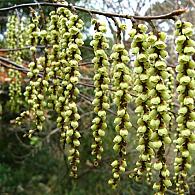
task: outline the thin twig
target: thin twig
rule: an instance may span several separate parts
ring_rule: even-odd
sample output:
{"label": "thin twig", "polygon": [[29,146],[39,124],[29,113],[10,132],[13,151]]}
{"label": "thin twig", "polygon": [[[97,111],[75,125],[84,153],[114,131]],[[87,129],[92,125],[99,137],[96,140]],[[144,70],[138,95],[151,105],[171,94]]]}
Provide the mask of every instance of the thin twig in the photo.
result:
{"label": "thin twig", "polygon": [[[0,52],[8,52],[17,51],[30,49],[31,46],[25,46],[27,47],[17,48],[2,48],[1,47]],[[45,46],[39,45],[38,44],[37,48],[45,48]]]}
{"label": "thin twig", "polygon": [[[7,68],[13,69],[24,72],[24,73],[28,73],[30,70],[27,68],[17,64],[14,62],[2,57],[0,57],[0,65],[1,65]],[[93,84],[80,82],[77,84],[80,85],[93,88],[96,87]],[[115,90],[112,89],[112,85],[110,85],[109,88],[110,91],[114,92]],[[6,65],[6,63],[14,66],[14,68],[10,66]],[[131,93],[129,94],[134,97],[137,96]],[[38,76],[41,77],[43,76],[40,72]]]}
{"label": "thin twig", "polygon": [[26,71],[22,68],[12,67],[6,63],[5,63],[1,61],[0,64],[0,66],[2,66],[8,69],[18,70],[19,71],[27,73],[29,71]]}
{"label": "thin twig", "polygon": [[[17,51],[24,50],[28,50],[32,47],[30,46],[24,46],[26,47],[18,48],[2,48],[1,47],[0,52],[8,52]],[[47,47],[43,45],[37,45],[36,48],[41,48],[42,49],[46,48],[50,48],[53,46],[51,45],[47,45]],[[89,50],[93,50],[92,47],[88,46],[78,46],[81,48]]]}
{"label": "thin twig", "polygon": [[[3,61],[1,62],[9,64],[15,67],[15,68],[19,68],[16,70],[19,70],[25,72],[29,72],[29,69],[20,65],[18,65],[18,64],[14,62],[9,60],[9,59],[2,57],[0,57],[0,61]],[[12,68],[11,66],[10,68]]]}
{"label": "thin twig", "polygon": [[[11,61],[8,59],[0,56],[1,65],[4,66],[6,66],[8,68],[17,70],[21,71],[25,73],[29,72],[29,69],[23,66],[19,65],[12,61]],[[82,66],[94,64],[91,62],[83,62],[78,65],[81,66]],[[11,67],[10,64],[11,65],[15,67],[16,68]],[[9,63],[10,65],[8,65]]]}
{"label": "thin twig", "polygon": [[134,19],[147,21],[149,20],[168,19],[174,19],[175,16],[178,16],[188,11],[186,10],[188,9],[181,9],[175,10],[169,13],[156,16],[138,16],[122,14],[112,13],[89,9],[82,7],[78,6],[74,6],[71,4],[67,5],[56,3],[42,2],[38,2],[40,3],[29,3],[16,5],[9,7],[2,8],[1,7],[0,12],[6,12],[12,10],[28,7],[42,6],[61,7],[65,7],[71,9],[73,8],[79,11],[81,11],[93,14],[103,15],[107,17],[116,17],[129,19],[134,18]]}
{"label": "thin twig", "polygon": [[94,63],[92,62],[83,62],[78,64],[80,65],[78,66],[82,66],[91,65]]}

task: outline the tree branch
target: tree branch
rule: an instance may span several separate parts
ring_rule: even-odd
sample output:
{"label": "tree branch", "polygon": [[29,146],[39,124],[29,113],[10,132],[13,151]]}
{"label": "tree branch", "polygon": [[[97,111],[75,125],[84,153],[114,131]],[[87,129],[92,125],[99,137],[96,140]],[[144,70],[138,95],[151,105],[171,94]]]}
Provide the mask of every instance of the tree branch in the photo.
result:
{"label": "tree branch", "polygon": [[[28,50],[33,46],[24,46],[26,47],[18,48],[0,48],[0,52],[8,52],[17,51],[24,50]],[[45,48],[50,48],[53,46],[51,45],[47,45],[47,47],[43,45],[37,45],[36,48],[44,49]],[[89,46],[78,46],[81,48],[93,51],[93,48]]]}
{"label": "tree branch", "polygon": [[[17,48],[2,48],[1,47],[0,52],[10,52],[14,51],[27,50],[31,48],[31,46],[25,46],[27,47]],[[39,45],[35,48],[45,48],[45,46]]]}
{"label": "tree branch", "polygon": [[[7,68],[13,69],[24,72],[24,73],[28,73],[29,71],[29,69],[23,66],[19,65],[12,61],[11,61],[8,59],[0,56],[0,61],[1,65]],[[84,63],[80,63],[79,66],[84,66],[94,64],[91,62],[82,62]],[[12,65],[14,67],[9,66],[8,64]]]}
{"label": "tree branch", "polygon": [[[14,69],[21,71],[26,73],[29,72],[29,69],[20,65],[19,65],[14,62],[2,57],[0,57],[0,61],[4,62],[2,63],[4,66],[5,62],[7,64],[9,64],[15,67]],[[8,67],[11,68],[13,67]]]}
{"label": "tree branch", "polygon": [[[28,73],[29,71],[29,69],[20,65],[19,65],[14,62],[2,57],[0,57],[0,65],[1,65],[7,68],[13,69],[24,72],[24,73]],[[78,82],[78,85],[84,86],[92,88],[96,87],[93,84],[89,83]],[[109,90],[114,92],[115,90],[112,89],[112,85],[110,85]],[[43,75],[41,73],[37,76],[42,77]],[[131,93],[130,92],[131,96],[135,97],[135,95]],[[10,65],[14,66],[14,68],[8,65],[6,64],[10,64]],[[91,64],[91,62],[87,62],[86,64]],[[82,66],[85,64],[81,63],[81,67]]]}
{"label": "tree branch", "polygon": [[38,3],[29,3],[16,5],[9,7],[4,8],[0,8],[0,12],[5,12],[21,8],[30,7],[42,6],[61,7],[65,7],[71,9],[76,9],[76,10],[85,12],[93,14],[103,15],[110,18],[115,17],[123,18],[127,19],[131,19],[133,18],[137,20],[142,20],[146,21],[150,20],[167,19],[174,19],[175,16],[178,16],[186,12],[187,12],[187,8],[175,10],[169,13],[156,16],[137,16],[122,14],[112,13],[99,11],[97,10],[89,9],[82,7],[78,6],[74,6],[71,4],[66,5],[57,3],[40,2]]}

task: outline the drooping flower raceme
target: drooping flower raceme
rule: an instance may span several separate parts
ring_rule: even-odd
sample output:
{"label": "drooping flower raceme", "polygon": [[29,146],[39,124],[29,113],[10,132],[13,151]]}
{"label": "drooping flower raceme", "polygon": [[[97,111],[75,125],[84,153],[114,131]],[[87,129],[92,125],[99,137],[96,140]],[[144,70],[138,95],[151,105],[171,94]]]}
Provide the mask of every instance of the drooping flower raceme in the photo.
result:
{"label": "drooping flower raceme", "polygon": [[[27,111],[25,111],[19,115],[21,116],[16,118],[16,122],[19,124],[21,123],[21,119],[29,114],[29,111],[35,116],[40,117],[43,119],[43,113],[36,110],[37,106],[36,102],[38,93],[36,89],[40,83],[36,81],[38,81],[39,73],[42,68],[41,64],[39,67],[37,57],[36,58],[37,52],[37,47],[39,40],[38,38],[39,36],[40,31],[39,26],[39,17],[38,13],[34,12],[33,15],[31,23],[30,22],[28,30],[29,38],[28,44],[32,46],[30,48],[32,59],[28,66],[29,67],[29,71],[27,75],[30,80],[29,85],[26,87],[24,95],[27,103],[28,103],[29,107],[29,110]],[[42,130],[42,126],[39,126],[37,123],[36,126],[34,129],[29,130],[29,137],[31,137],[34,132]]]}
{"label": "drooping flower raceme", "polygon": [[57,78],[59,83],[57,87],[56,86],[57,95],[57,99],[56,103],[55,108],[58,114],[57,121],[57,125],[59,129],[60,127],[61,133],[61,138],[60,140],[63,146],[63,148],[65,148],[66,136],[65,122],[67,117],[66,114],[66,108],[67,110],[66,103],[66,98],[65,93],[67,84],[66,77],[70,78],[68,73],[67,75],[67,70],[71,69],[68,67],[67,54],[66,52],[68,47],[69,42],[69,38],[71,37],[70,33],[68,29],[68,21],[71,15],[72,15],[71,11],[65,8],[61,7],[57,9],[58,18],[57,27],[58,25],[59,37],[58,35],[59,44],[58,59],[60,63],[60,65],[57,71]]}
{"label": "drooping flower raceme", "polygon": [[148,59],[148,51],[149,47],[146,43],[146,39],[148,35],[146,33],[147,29],[146,25],[142,24],[136,25],[131,30],[129,34],[133,40],[131,46],[131,50],[134,55],[136,55],[136,59],[134,62],[135,67],[134,69],[135,75],[136,81],[135,79],[134,89],[137,95],[135,102],[136,102],[136,109],[135,111],[138,115],[138,126],[137,133],[139,141],[138,142],[137,150],[140,152],[139,159],[136,164],[137,166],[135,169],[135,178],[138,179],[145,173],[148,180],[150,180],[151,172],[151,159],[154,153],[153,148],[149,147],[151,130],[149,126],[149,117],[150,109],[148,93],[149,93],[149,79],[148,70],[150,66]]}
{"label": "drooping flower raceme", "polygon": [[53,84],[48,86],[50,87],[48,89],[49,94],[48,101],[48,107],[51,108],[56,109],[57,97],[57,89],[60,82],[60,81],[57,76],[58,76],[59,71],[60,67],[59,54],[59,33],[58,24],[59,16],[57,13],[57,11],[51,11],[49,15],[50,15],[50,23],[48,29],[49,32],[48,35],[49,44],[52,45],[52,48],[49,54],[48,60],[50,65],[47,69],[47,80],[52,79]]}
{"label": "drooping flower raceme", "polygon": [[108,86],[109,82],[108,71],[108,67],[109,63],[107,55],[105,51],[109,47],[107,38],[106,38],[104,33],[106,33],[106,28],[105,24],[96,20],[91,21],[95,25],[94,30],[96,31],[91,42],[91,46],[92,45],[94,50],[95,56],[93,59],[95,73],[94,77],[95,93],[95,98],[92,103],[94,106],[94,111],[96,114],[95,118],[93,120],[93,124],[91,128],[93,132],[94,141],[92,145],[91,144],[92,151],[92,155],[95,155],[94,166],[98,166],[99,162],[101,159],[101,153],[103,152],[102,139],[102,138],[105,134],[105,129],[107,128],[106,119],[106,112],[109,107],[108,98]]}
{"label": "drooping flower raceme", "polygon": [[[34,113],[35,117],[36,128],[38,131],[42,131],[43,127],[43,123],[45,120],[44,111],[47,105],[46,99],[46,95],[49,85],[49,83],[46,78],[46,72],[48,64],[48,48],[44,48],[43,51],[43,56],[40,56],[37,60],[37,73],[40,74],[42,73],[43,74],[39,77],[34,78],[34,86],[33,93],[37,96],[34,96],[33,100],[34,102],[32,106],[32,109]],[[40,30],[38,38],[39,38],[41,44],[45,45],[47,47],[48,40],[47,39],[47,31],[45,30]],[[28,75],[31,79],[33,75],[29,73]]]}
{"label": "drooping flower raceme", "polygon": [[177,155],[175,159],[175,175],[176,189],[179,194],[183,194],[188,188],[186,181],[189,169],[191,168],[191,161],[192,159],[191,154],[191,150],[195,150],[195,135],[194,131],[195,127],[195,108],[194,104],[195,90],[195,62],[192,57],[195,52],[195,42],[190,38],[193,34],[193,28],[191,23],[178,20],[175,24],[176,29],[175,33],[176,37],[176,50],[178,53],[178,64],[176,68],[177,74],[177,80],[179,84],[177,88],[178,95],[178,99],[180,106],[178,113],[178,116],[176,120],[178,124],[177,130],[176,149]]}
{"label": "drooping flower raceme", "polygon": [[[10,101],[9,99],[10,110],[18,112],[19,110],[19,108],[22,102],[21,79],[21,74],[19,71],[11,69],[9,69],[8,75],[10,79],[9,90],[9,95]],[[6,42],[7,48],[12,49],[14,49],[22,46],[21,41],[21,36],[19,40],[17,36],[15,35],[20,34],[21,34],[21,25],[20,20],[15,14],[8,17],[7,30],[5,34],[6,38]],[[14,61],[19,64],[22,64],[22,60],[21,56],[22,52],[19,50],[17,51],[10,51],[9,56],[8,54],[9,59]]]}
{"label": "drooping flower raceme", "polygon": [[116,187],[118,182],[120,179],[120,175],[125,172],[127,164],[126,161],[126,148],[127,142],[128,132],[131,127],[130,118],[127,110],[128,106],[128,102],[129,103],[131,99],[131,95],[129,93],[130,80],[131,80],[129,67],[127,65],[129,61],[128,53],[123,44],[118,43],[114,45],[112,49],[113,53],[111,54],[111,58],[113,61],[113,78],[114,76],[113,82],[114,90],[116,90],[115,95],[114,101],[117,107],[117,115],[114,121],[115,125],[115,129],[117,134],[113,140],[114,144],[113,148],[116,153],[117,151],[118,157],[118,158],[112,162],[111,167],[112,165],[113,178],[112,178],[107,182],[114,188]]}
{"label": "drooping flower raceme", "polygon": [[[45,108],[47,104],[45,100],[45,94],[47,90],[49,83],[45,80],[46,74],[46,69],[48,64],[47,49],[46,47],[44,50],[44,56],[39,56],[41,57],[37,58],[37,50],[36,46],[40,43],[41,44],[45,44],[47,41],[47,31],[43,30],[40,30],[39,25],[39,16],[35,14],[35,15],[30,26],[29,25],[29,30],[30,38],[29,43],[31,46],[30,51],[31,49],[33,61],[29,64],[30,73],[29,71],[27,75],[30,79],[30,85],[26,87],[26,90],[24,94],[28,102],[30,107],[29,109],[32,113],[35,120],[34,119],[35,124],[35,128],[29,131],[29,136],[30,136],[35,132],[37,132],[42,131],[43,127],[43,123],[45,119],[44,112],[44,108]],[[40,76],[41,72],[44,75]]]}
{"label": "drooping flower raceme", "polygon": [[80,117],[76,103],[76,100],[79,93],[79,89],[77,88],[78,78],[80,76],[79,69],[79,63],[82,58],[81,56],[81,52],[79,48],[83,43],[81,30],[83,29],[83,22],[79,17],[78,15],[72,14],[67,22],[67,26],[70,34],[68,45],[66,52],[67,59],[68,63],[65,71],[66,73],[65,79],[66,83],[65,100],[66,109],[65,116],[66,114],[65,126],[64,128],[66,132],[66,142],[70,147],[68,157],[69,163],[70,161],[71,171],[70,175],[74,177],[77,177],[77,171],[78,167],[77,167],[80,162],[79,156],[80,156],[79,152],[80,140],[79,140],[81,136],[78,130],[79,125],[78,121]]}
{"label": "drooping flower raceme", "polygon": [[147,72],[149,77],[149,89],[148,96],[150,99],[149,125],[151,129],[150,140],[149,146],[155,151],[156,162],[154,162],[153,167],[155,170],[159,172],[159,181],[155,182],[153,188],[158,192],[155,194],[164,194],[168,187],[172,186],[169,176],[169,169],[168,171],[165,155],[165,151],[166,145],[171,143],[171,138],[170,140],[168,129],[168,125],[171,119],[168,110],[169,110],[168,105],[168,101],[170,97],[165,81],[168,75],[166,62],[165,57],[167,56],[167,52],[165,50],[166,46],[165,42],[166,34],[162,32],[158,32],[157,35],[150,34],[147,38],[147,43],[150,47],[148,59],[149,57],[150,67]]}

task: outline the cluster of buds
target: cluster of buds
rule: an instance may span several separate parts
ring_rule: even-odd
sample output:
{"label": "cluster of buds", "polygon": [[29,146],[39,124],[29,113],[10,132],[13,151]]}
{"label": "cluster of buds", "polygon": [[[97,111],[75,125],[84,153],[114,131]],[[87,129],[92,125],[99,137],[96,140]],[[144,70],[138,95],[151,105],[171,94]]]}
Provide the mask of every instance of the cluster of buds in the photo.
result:
{"label": "cluster of buds", "polygon": [[16,28],[15,24],[16,26],[17,17],[16,15],[12,15],[8,17],[8,20],[6,25],[7,29],[7,31],[5,33],[6,40],[7,46],[8,48],[12,49],[16,47],[17,45],[16,34],[15,30],[16,32],[15,26]]}
{"label": "cluster of buds", "polygon": [[49,26],[47,30],[49,31],[47,38],[49,40],[49,44],[53,46],[52,47],[48,57],[48,59],[50,66],[47,67],[47,80],[51,79],[53,83],[49,86],[48,90],[49,94],[48,101],[48,107],[56,110],[57,109],[56,105],[57,97],[57,89],[60,83],[60,81],[58,77],[60,71],[58,70],[60,69],[59,52],[60,48],[59,47],[59,35],[58,22],[59,16],[57,13],[57,11],[51,11],[49,15],[50,15],[50,21]]}
{"label": "cluster of buds", "polygon": [[35,82],[34,90],[33,93],[37,95],[34,99],[33,98],[34,102],[32,109],[35,114],[35,116],[36,130],[41,131],[42,131],[43,125],[44,120],[45,122],[44,110],[47,105],[47,103],[45,99],[45,94],[47,91],[49,84],[47,80],[45,80],[45,75],[47,63],[47,57],[45,56],[41,56],[43,57],[39,57],[37,61],[38,67],[40,71],[43,71],[43,75],[41,78],[37,78],[37,79]]}
{"label": "cluster of buds", "polygon": [[[79,116],[76,101],[79,91],[76,85],[78,83],[79,71],[79,63],[82,59],[79,47],[83,45],[82,35],[81,31],[83,28],[83,22],[77,15],[73,14],[67,9],[62,7],[50,13],[50,22],[47,30],[39,30],[39,16],[33,12],[32,22],[29,26],[28,34],[30,35],[29,43],[33,61],[29,65],[29,71],[27,75],[30,79],[30,84],[27,86],[24,94],[30,107],[28,112],[23,112],[16,120],[18,124],[21,124],[20,120],[28,114],[32,113],[35,118],[35,129],[29,130],[29,137],[31,137],[34,132],[43,130],[43,121],[45,120],[44,111],[45,107],[53,108],[58,114],[57,121],[57,125],[61,130],[61,138],[65,146],[65,143],[69,145],[69,151],[68,160],[70,161],[71,169],[71,176],[77,177],[77,166],[80,162],[79,157],[79,150],[78,150],[80,143],[79,139],[81,136],[78,130],[80,115]],[[45,45],[43,55],[36,59],[37,45],[38,43]],[[48,44],[52,45],[51,51],[47,49]],[[46,98],[45,94],[49,95],[48,99]]]}
{"label": "cluster of buds", "polygon": [[147,72],[149,77],[149,87],[148,96],[150,99],[150,111],[148,116],[149,120],[149,128],[151,129],[149,146],[155,151],[156,162],[154,162],[153,167],[155,170],[159,172],[159,181],[154,183],[153,188],[158,192],[155,194],[164,194],[168,187],[172,186],[169,176],[169,171],[167,167],[165,155],[165,146],[171,143],[171,138],[170,140],[168,129],[168,125],[170,122],[171,118],[168,111],[169,107],[168,101],[170,97],[168,89],[165,83],[168,76],[167,67],[165,60],[167,53],[165,50],[166,46],[165,41],[167,35],[163,32],[157,32],[157,35],[149,34],[146,40],[146,44],[150,47],[148,59],[149,59],[150,65]]}
{"label": "cluster of buds", "polygon": [[[57,22],[58,27],[59,37],[59,48],[58,59],[60,63],[60,66],[57,72],[57,76],[61,79],[59,79],[59,84],[57,87],[57,102],[55,108],[58,114],[57,121],[57,125],[59,129],[60,127],[61,133],[61,140],[60,140],[63,146],[63,148],[65,147],[66,137],[66,130],[65,125],[67,116],[66,111],[67,106],[66,108],[65,94],[67,83],[66,78],[66,73],[68,65],[66,50],[67,50],[69,41],[70,35],[68,28],[68,23],[69,19],[72,14],[70,10],[66,9],[66,8],[61,7],[57,9],[58,19],[58,24]],[[68,79],[70,75],[67,75]]]}
{"label": "cluster of buds", "polygon": [[116,89],[114,101],[117,107],[117,116],[114,121],[115,125],[115,129],[117,134],[114,139],[113,142],[114,142],[114,146],[113,147],[114,151],[118,153],[118,159],[113,161],[111,165],[112,166],[113,178],[112,178],[107,182],[114,188],[116,187],[118,182],[120,179],[120,175],[125,172],[127,164],[126,161],[126,152],[127,154],[126,148],[127,142],[128,132],[131,127],[130,118],[127,110],[128,106],[128,102],[129,103],[131,99],[131,95],[129,93],[129,87],[131,78],[130,75],[130,70],[128,66],[127,65],[129,61],[128,53],[123,44],[118,43],[114,45],[112,49],[114,51],[111,55],[111,59],[113,60],[113,72],[114,82],[113,84],[115,91]]}
{"label": "cluster of buds", "polygon": [[9,79],[10,77],[9,92],[9,98],[10,98],[9,102],[11,111],[15,111],[18,112],[19,110],[19,106],[20,106],[22,102],[21,95],[22,97],[21,84],[21,79],[22,79],[21,75],[19,71],[13,70],[10,69],[8,73]]}
{"label": "cluster of buds", "polygon": [[64,79],[66,90],[64,91],[65,97],[66,113],[65,111],[66,119],[64,129],[65,129],[66,143],[70,146],[69,151],[68,158],[71,168],[70,176],[77,177],[77,173],[78,165],[80,162],[79,158],[80,154],[79,155],[80,138],[81,136],[78,130],[78,126],[79,126],[78,120],[80,119],[80,114],[79,116],[77,107],[76,103],[76,100],[79,93],[79,89],[76,86],[78,82],[78,77],[80,76],[79,69],[79,63],[82,59],[81,54],[79,47],[83,45],[83,37],[81,31],[83,28],[83,21],[75,14],[71,14],[68,21],[67,22],[67,28],[69,33],[69,37],[68,46],[66,50],[66,58],[68,63],[67,64],[66,68],[64,69],[65,79]]}
{"label": "cluster of buds", "polygon": [[[29,39],[28,44],[31,45],[30,49],[33,61],[29,63],[28,68],[29,66],[29,71],[27,74],[28,78],[30,79],[30,83],[29,84],[26,88],[24,95],[27,102],[29,106],[29,109],[31,112],[32,110],[34,115],[38,114],[41,118],[42,114],[42,112],[41,110],[41,114],[35,112],[35,108],[37,107],[36,101],[38,97],[37,98],[38,93],[36,89],[39,87],[40,83],[38,80],[39,80],[39,74],[42,69],[42,66],[38,64],[37,58],[36,57],[36,53],[37,49],[36,47],[38,43],[40,29],[38,28],[39,22],[39,17],[37,13],[33,13],[33,16],[32,21],[29,25],[28,32],[29,35]],[[34,132],[42,129],[42,128],[39,129],[39,126],[38,129],[36,128],[29,131],[29,137],[31,137]],[[19,116],[16,120],[18,123],[23,117],[21,116],[26,116],[26,114],[22,113],[21,113],[20,118]]]}
{"label": "cluster of buds", "polygon": [[195,53],[195,42],[190,38],[193,34],[193,28],[191,23],[178,20],[175,24],[176,29],[175,33],[176,37],[176,50],[178,53],[178,64],[176,68],[177,73],[178,73],[176,78],[179,84],[177,88],[178,95],[178,99],[180,106],[178,113],[179,113],[176,120],[178,124],[177,130],[176,149],[177,155],[175,159],[175,175],[176,189],[179,194],[184,194],[188,187],[186,180],[188,172],[191,167],[191,150],[195,150],[195,135],[194,131],[195,127],[195,108],[194,104],[195,88],[195,62],[192,57]]}
{"label": "cluster of buds", "polygon": [[38,65],[36,56],[37,48],[36,48],[38,43],[39,31],[40,31],[38,27],[39,22],[39,18],[38,16],[34,16],[32,19],[31,24],[30,22],[28,30],[29,38],[28,45],[31,45],[30,49],[32,58],[34,60],[28,64],[29,71],[27,75],[29,79],[30,77],[30,85],[26,87],[26,90],[24,94],[27,101],[30,107],[33,105],[33,97],[37,95],[35,93],[33,96],[34,85],[35,85],[34,81],[37,80],[40,70],[38,69]]}
{"label": "cluster of buds", "polygon": [[58,28],[58,37],[59,45],[57,56],[59,64],[59,68],[56,68],[57,72],[56,72],[58,77],[55,82],[59,85],[57,86],[56,87],[56,95],[55,110],[56,110],[58,114],[57,121],[57,127],[60,128],[61,134],[61,141],[64,148],[65,145],[65,129],[66,131],[64,124],[65,126],[66,116],[66,111],[65,96],[64,92],[66,89],[67,82],[65,80],[66,71],[65,70],[68,65],[67,59],[66,50],[68,46],[69,38],[70,34],[69,34],[67,26],[67,22],[69,18],[72,13],[68,9],[61,7],[60,6],[57,10],[56,14],[58,15],[58,19],[56,29]]}
{"label": "cluster of buds", "polygon": [[137,96],[135,101],[136,105],[136,109],[135,111],[138,115],[138,122],[137,120],[138,126],[137,135],[139,140],[138,145],[136,149],[140,152],[139,159],[136,164],[137,167],[134,170],[135,172],[133,176],[138,180],[145,173],[148,181],[150,181],[151,173],[151,159],[154,153],[153,148],[149,147],[151,130],[149,126],[149,121],[150,123],[149,117],[150,109],[148,93],[149,93],[149,79],[148,70],[150,66],[148,58],[148,46],[146,43],[146,41],[148,34],[146,34],[147,30],[147,26],[143,24],[135,24],[129,33],[131,39],[133,39],[131,46],[131,50],[132,54],[136,55],[136,59],[134,63],[135,68],[134,69],[136,81],[135,79],[134,90],[136,92]]}
{"label": "cluster of buds", "polygon": [[[48,49],[46,48],[45,47],[43,53],[44,55],[39,57],[36,62],[37,64],[37,69],[39,70],[38,74],[43,74],[39,77],[36,76],[34,79],[34,85],[33,94],[37,95],[35,96],[34,96],[33,100],[34,102],[32,106],[32,110],[34,114],[36,127],[35,131],[42,131],[43,127],[43,123],[45,120],[44,111],[47,105],[46,98],[45,96],[47,92],[49,86],[49,82],[47,80],[46,76],[46,72],[48,64]],[[40,43],[46,46],[47,46],[48,41],[47,38],[47,31],[45,30],[41,30],[38,34],[38,38],[40,41]],[[29,73],[27,74],[30,78],[30,80],[33,76],[33,75]]]}
{"label": "cluster of buds", "polygon": [[105,129],[107,128],[106,119],[106,112],[109,107],[108,98],[108,85],[110,81],[109,79],[108,70],[109,63],[107,55],[105,51],[109,47],[107,38],[106,38],[104,33],[106,33],[106,28],[105,24],[94,19],[91,23],[95,25],[94,30],[96,31],[91,42],[91,44],[94,50],[95,56],[92,61],[94,64],[95,75],[94,75],[95,97],[95,98],[92,103],[94,106],[94,111],[96,115],[92,122],[94,123],[91,127],[91,128],[93,132],[94,141],[92,145],[91,144],[92,151],[92,155],[95,155],[94,166],[98,166],[99,162],[102,158],[101,153],[103,152],[102,139],[102,138],[105,134]]}
{"label": "cluster of buds", "polygon": [[[9,99],[10,110],[18,112],[19,110],[19,108],[22,103],[22,99],[21,82],[21,74],[19,71],[10,69],[8,73],[9,78],[10,78],[9,93],[10,101]],[[8,17],[7,30],[5,34],[6,38],[6,43],[8,48],[10,49],[14,49],[21,46],[21,42],[20,44],[21,39],[18,40],[17,36],[15,35],[20,34],[21,34],[21,25],[20,20],[16,15],[12,15]],[[16,51],[12,52],[11,50],[8,57],[12,60],[19,64],[22,64],[21,53],[22,55],[21,51]]]}

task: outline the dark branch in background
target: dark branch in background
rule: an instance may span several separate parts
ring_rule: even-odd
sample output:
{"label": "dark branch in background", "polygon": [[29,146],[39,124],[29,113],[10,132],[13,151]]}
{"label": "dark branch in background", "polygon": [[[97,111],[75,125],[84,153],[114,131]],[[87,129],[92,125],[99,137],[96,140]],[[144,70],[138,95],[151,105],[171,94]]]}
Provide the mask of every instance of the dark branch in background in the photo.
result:
{"label": "dark branch in background", "polygon": [[[14,69],[22,72],[27,73],[29,72],[29,69],[20,65],[16,64],[15,62],[11,61],[8,59],[1,57],[0,58],[0,66],[2,66],[6,68]],[[92,84],[80,82],[77,84],[83,86],[93,88],[96,87]],[[93,64],[90,62],[86,62],[88,63],[83,62],[85,63],[82,63],[79,65],[84,66],[86,64]],[[115,91],[112,88],[111,84],[109,88],[110,91]],[[37,76],[41,77],[44,75],[40,74]],[[130,93],[131,95],[135,97],[135,94]],[[171,66],[169,67],[175,68],[175,66]]]}
{"label": "dark branch in background", "polygon": [[[13,66],[14,66],[15,69],[26,73],[29,72],[29,69],[20,65],[19,65],[16,63],[5,58],[1,57],[0,56],[0,61],[1,65],[5,64],[9,64]],[[13,69],[11,68],[13,67],[9,66],[10,69]]]}
{"label": "dark branch in background", "polygon": [[[31,46],[25,46],[27,47],[19,48],[11,48],[13,49],[7,48],[2,48],[1,47],[0,52],[10,52],[15,51],[26,50],[30,49]],[[38,44],[37,48],[45,48],[45,46],[39,45]]]}
{"label": "dark branch in background", "polygon": [[119,43],[120,43],[122,38],[121,35],[121,30],[119,26],[119,23],[116,18],[112,17],[111,19],[112,19],[117,29],[116,36],[116,42]]}
{"label": "dark branch in background", "polygon": [[[25,67],[23,67],[5,58],[1,57],[0,58],[0,65],[5,67],[8,68],[13,69],[24,72],[24,73],[28,73],[29,71],[29,69]],[[80,95],[79,93],[80,97],[88,101],[89,105],[90,103],[90,106],[93,100],[88,96],[80,93]],[[80,83],[82,82],[78,83],[78,85],[84,85],[82,86],[92,87],[93,89],[94,85],[85,83]],[[111,113],[111,114],[116,115],[116,113],[110,109],[107,110]],[[44,75],[40,74],[38,75],[41,77]],[[9,65],[7,64],[12,64],[10,65],[14,66],[14,68]]]}
{"label": "dark branch in background", "polygon": [[[29,69],[20,65],[16,64],[16,63],[11,61],[8,59],[1,57],[0,58],[0,66],[2,66],[6,68],[17,70],[22,72],[27,73],[29,72]],[[96,87],[92,84],[80,82],[77,84],[83,86],[93,88]],[[111,91],[115,91],[112,88],[111,84],[109,90]],[[42,77],[43,75],[41,73],[37,76]],[[134,96],[136,95],[132,94],[130,95]],[[90,64],[92,63],[90,62],[89,62]],[[84,65],[83,63],[82,65]]]}
{"label": "dark branch in background", "polygon": [[[14,62],[9,60],[9,59],[2,57],[0,57],[0,62],[3,66],[4,63],[6,66],[7,67],[11,69],[15,69],[21,71],[25,72],[29,72],[29,69],[23,66],[19,65],[18,64]],[[83,62],[78,65],[81,66],[82,66],[94,64],[91,62]],[[8,65],[8,64],[13,65],[11,66]],[[12,67],[13,66],[14,66],[14,68]]]}
{"label": "dark branch in background", "polygon": [[6,68],[20,71],[26,73],[29,71],[27,70],[26,70],[22,67],[23,68],[16,67],[12,67],[6,63],[5,63],[1,61],[0,62],[0,66],[2,66]]}
{"label": "dark branch in background", "polygon": [[78,66],[82,66],[91,65],[94,63],[90,62],[83,62],[78,64],[80,65]]}
{"label": "dark branch in background", "polygon": [[[20,65],[16,64],[15,62],[11,61],[8,59],[1,57],[0,58],[0,66],[2,66],[6,68],[13,69],[26,73],[30,72],[29,71],[29,69]],[[91,87],[94,88],[94,85],[92,84],[79,82],[78,85],[82,85],[87,87]],[[81,63],[81,66],[84,66],[86,64],[91,64],[91,62],[86,62],[88,63]],[[41,73],[37,76],[42,77],[43,75]]]}
{"label": "dark branch in background", "polygon": [[169,13],[156,16],[137,16],[122,14],[112,13],[99,11],[85,8],[84,7],[74,6],[70,4],[66,5],[61,4],[57,3],[39,2],[41,3],[30,3],[17,5],[9,7],[4,8],[0,8],[0,12],[6,12],[12,10],[28,7],[44,6],[59,7],[65,7],[70,9],[74,9],[76,10],[85,12],[93,14],[103,15],[110,18],[115,17],[123,18],[127,19],[131,19],[133,18],[137,20],[142,20],[146,21],[150,20],[167,19],[174,19],[175,16],[178,16],[186,12],[187,12],[187,8],[175,10]]}
{"label": "dark branch in background", "polygon": [[[20,65],[16,64],[16,63],[9,60],[5,58],[1,57],[0,58],[0,65],[6,68],[12,69],[20,71],[24,73],[28,73],[29,71],[29,69]],[[79,82],[78,85],[80,85],[88,87],[94,88],[94,85],[92,84]],[[39,77],[41,77],[44,75],[40,74],[39,73]],[[81,64],[83,65],[86,63]],[[91,62],[90,63],[91,65]]]}
{"label": "dark branch in background", "polygon": [[[0,52],[10,52],[15,51],[26,50],[30,49],[31,46],[24,46],[26,47],[18,48],[2,48],[1,47]],[[93,48],[89,46],[81,46],[79,47],[85,49],[89,50],[93,50]],[[36,48],[44,49],[46,47],[43,45],[37,45]],[[53,46],[49,45],[48,44],[47,48],[51,48]]]}

